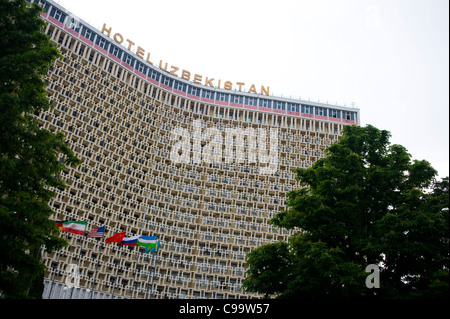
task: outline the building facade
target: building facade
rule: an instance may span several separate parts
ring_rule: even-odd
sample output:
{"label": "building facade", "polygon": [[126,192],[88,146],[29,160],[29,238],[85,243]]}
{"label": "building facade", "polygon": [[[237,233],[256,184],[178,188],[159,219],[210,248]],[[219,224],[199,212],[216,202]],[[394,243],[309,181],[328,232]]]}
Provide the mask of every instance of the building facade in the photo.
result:
{"label": "building facade", "polygon": [[[306,168],[323,156],[325,148],[338,140],[345,125],[359,125],[359,109],[290,99],[207,86],[175,76],[153,65],[115,41],[103,30],[97,30],[73,15],[53,1],[31,0],[40,3],[46,10],[41,16],[47,23],[45,31],[58,46],[64,58],[55,62],[47,77],[48,93],[55,109],[37,115],[42,125],[49,130],[63,132],[75,153],[84,162],[79,167],[66,169],[62,175],[68,187],[57,191],[51,204],[56,213],[54,220],[87,221],[87,231],[103,225],[106,229],[104,238],[96,239],[62,232],[61,236],[68,240],[70,246],[55,253],[42,252],[43,263],[47,266],[44,298],[254,298],[259,296],[244,292],[241,287],[246,271],[246,255],[253,249],[264,244],[288,239],[289,233],[271,226],[268,222],[276,213],[284,210],[286,192],[299,188],[293,172],[298,167]],[[105,238],[124,231],[127,236],[158,236],[160,243],[158,252],[146,253],[143,247],[106,243]]]}

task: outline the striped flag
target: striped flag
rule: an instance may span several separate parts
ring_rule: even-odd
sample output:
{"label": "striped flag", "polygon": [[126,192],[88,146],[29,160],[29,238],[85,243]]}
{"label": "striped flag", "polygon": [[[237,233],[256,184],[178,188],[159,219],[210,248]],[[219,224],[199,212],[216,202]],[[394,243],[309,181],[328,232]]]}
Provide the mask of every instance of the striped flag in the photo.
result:
{"label": "striped flag", "polygon": [[159,241],[157,236],[140,236],[137,241],[137,245],[140,246],[144,246],[147,253],[150,252],[158,252],[159,248]]}
{"label": "striped flag", "polygon": [[62,231],[62,226],[63,228],[64,221],[56,221],[56,225],[59,231]]}
{"label": "striped flag", "polygon": [[[61,230],[65,232],[81,235],[84,235],[87,223],[86,221],[66,221],[68,222],[63,222]],[[60,226],[57,223],[58,227]]]}
{"label": "striped flag", "polygon": [[137,244],[138,238],[141,236],[134,236],[130,237],[124,238],[123,239],[119,244],[124,245],[133,246],[137,246]]}
{"label": "striped flag", "polygon": [[87,236],[87,238],[102,238],[104,234],[105,230],[105,226],[100,226],[102,227],[95,228],[91,230]]}

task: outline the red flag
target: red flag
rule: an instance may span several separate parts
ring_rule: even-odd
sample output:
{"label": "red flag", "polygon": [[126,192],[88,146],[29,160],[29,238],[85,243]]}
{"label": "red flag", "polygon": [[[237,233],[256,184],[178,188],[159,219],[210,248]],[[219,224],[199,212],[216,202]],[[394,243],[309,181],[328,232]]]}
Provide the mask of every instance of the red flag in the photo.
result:
{"label": "red flag", "polygon": [[64,222],[65,221],[56,221],[56,225],[59,231],[62,231],[63,226]]}
{"label": "red flag", "polygon": [[105,244],[107,243],[114,242],[121,243],[125,236],[125,230],[124,232],[118,233],[112,236],[105,239]]}

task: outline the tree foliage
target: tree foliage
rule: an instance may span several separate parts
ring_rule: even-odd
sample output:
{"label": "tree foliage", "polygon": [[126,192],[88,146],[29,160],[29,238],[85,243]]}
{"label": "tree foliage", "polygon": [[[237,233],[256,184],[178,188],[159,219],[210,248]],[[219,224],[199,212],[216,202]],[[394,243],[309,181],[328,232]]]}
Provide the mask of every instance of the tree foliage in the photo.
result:
{"label": "tree foliage", "polygon": [[[404,146],[389,144],[390,133],[369,125],[365,127],[346,126],[339,141],[327,148],[325,157],[319,160],[309,169],[297,169],[296,174],[303,188],[287,193],[287,210],[276,214],[270,222],[274,225],[294,232],[288,241],[264,245],[249,253],[247,277],[244,281],[244,287],[249,291],[285,298],[357,298],[373,296],[388,298],[449,297],[449,212],[448,177],[439,182],[435,178],[437,173],[427,161],[412,160]],[[376,264],[380,270],[380,288],[369,289],[364,281],[368,275],[365,270],[369,264]]]}
{"label": "tree foliage", "polygon": [[44,267],[36,256],[40,247],[44,245],[50,251],[66,245],[66,241],[58,237],[58,231],[54,222],[49,220],[49,216],[54,213],[49,206],[49,201],[54,195],[54,189],[66,187],[59,176],[66,166],[79,164],[79,160],[72,152],[61,133],[54,133],[40,127],[35,115],[52,107],[48,99],[44,78],[50,67],[60,55],[57,48],[44,33],[45,22],[40,18],[41,9],[35,4],[31,5],[23,0],[0,0],[0,237],[0,294],[8,298],[23,298],[35,295],[38,299],[43,292],[30,290],[32,283],[42,290]]}

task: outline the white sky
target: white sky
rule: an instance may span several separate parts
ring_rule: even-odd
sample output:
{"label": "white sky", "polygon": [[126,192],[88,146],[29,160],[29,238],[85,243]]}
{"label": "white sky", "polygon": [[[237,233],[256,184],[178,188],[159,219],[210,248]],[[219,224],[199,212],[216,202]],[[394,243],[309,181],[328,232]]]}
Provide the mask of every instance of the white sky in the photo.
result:
{"label": "white sky", "polygon": [[449,0],[239,0],[216,1],[212,0],[58,0],[61,5],[100,30],[105,22],[113,33],[119,33],[151,53],[151,61],[157,65],[162,61],[197,74],[214,78],[233,82],[245,82],[248,91],[250,84],[269,86],[272,94],[307,98],[350,106],[353,101],[360,110],[361,125],[371,124],[378,128],[390,131],[392,135],[391,142],[403,145],[415,159],[428,160],[442,178],[449,175]]}

